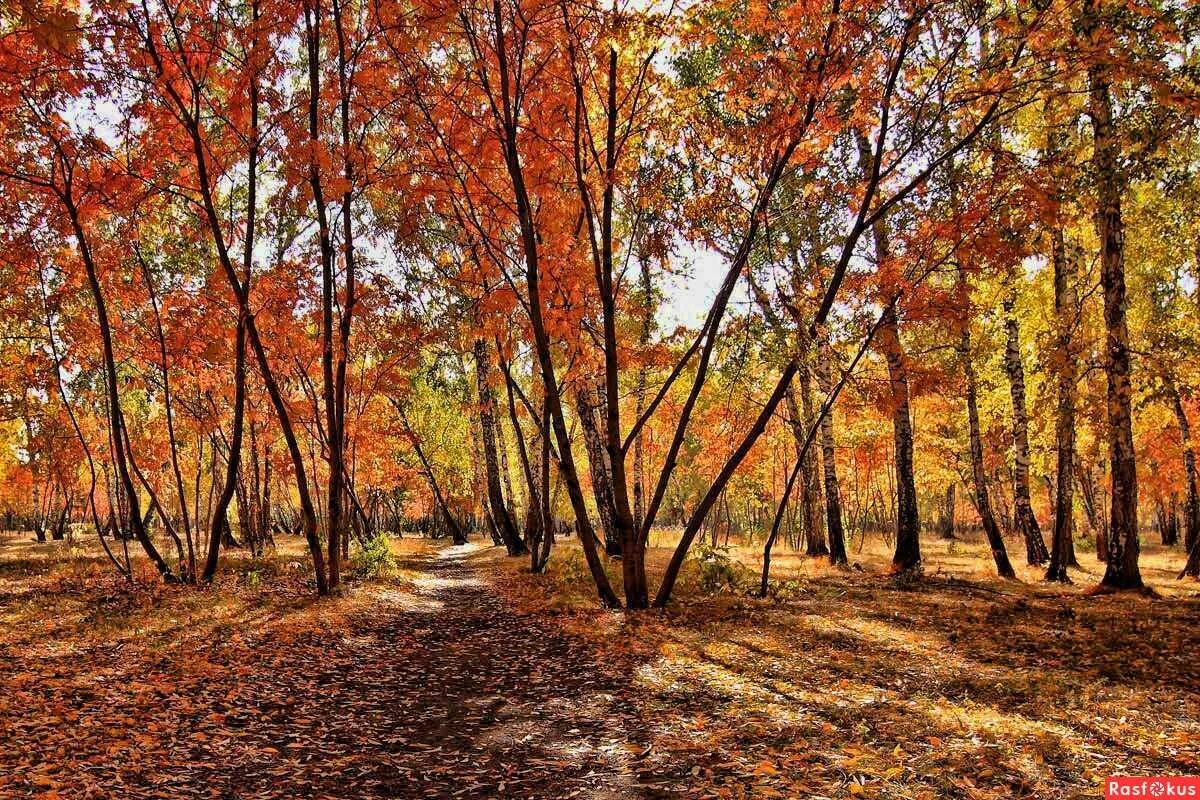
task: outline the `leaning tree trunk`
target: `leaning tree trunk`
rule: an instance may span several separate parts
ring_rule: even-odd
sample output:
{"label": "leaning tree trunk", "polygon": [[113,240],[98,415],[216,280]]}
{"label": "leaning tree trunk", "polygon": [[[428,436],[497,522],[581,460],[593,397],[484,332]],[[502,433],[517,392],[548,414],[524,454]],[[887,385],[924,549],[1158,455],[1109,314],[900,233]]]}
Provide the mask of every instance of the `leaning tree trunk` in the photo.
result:
{"label": "leaning tree trunk", "polygon": [[966,400],[969,428],[969,442],[975,502],[999,575],[1005,578],[1015,578],[1015,573],[1008,558],[1005,545],[991,506],[981,436],[977,396],[977,380],[971,349],[969,294],[964,268],[960,263],[959,268],[959,289],[964,315],[960,337],[959,352],[966,385]]}
{"label": "leaning tree trunk", "polygon": [[[811,480],[812,466],[810,458],[806,457],[799,461],[799,496],[798,500],[799,512],[799,533],[794,546],[809,542],[815,534],[811,531],[815,515],[816,502],[813,496],[813,485]],[[797,399],[794,384],[789,390],[785,398],[785,403],[788,410],[787,416],[793,432],[794,447],[796,455],[799,459],[808,426]]]}
{"label": "leaning tree trunk", "polygon": [[[1029,473],[1030,469],[1027,414],[1024,371],[1021,357],[1019,324],[1014,310],[1016,287],[1014,283],[1004,301],[1006,335],[1005,370],[1009,379],[1013,416],[1013,483],[1014,523],[1017,530],[1024,538],[1028,565],[1039,565],[1048,561],[1047,549],[1037,520],[1032,508]],[[1016,279],[1010,275],[1010,280]]]}
{"label": "leaning tree trunk", "polygon": [[[505,380],[506,395],[509,420],[513,430],[521,472],[525,479],[527,505],[524,540],[530,552],[530,566],[533,573],[540,573],[545,565],[541,558],[540,544],[547,539],[545,491],[540,488],[540,475],[543,470],[542,453],[549,442],[540,426],[546,420],[544,406],[540,419],[535,416],[533,442],[535,450],[531,457],[517,411],[514,391],[515,383],[510,365],[501,360],[501,365]],[[536,388],[538,381],[534,374],[532,384]]]}
{"label": "leaning tree trunk", "polygon": [[[466,536],[450,509],[448,503],[434,472],[432,463],[425,453],[418,436],[409,421],[401,403],[392,397],[392,403],[400,418],[409,436],[414,451],[418,458],[437,507],[450,534],[454,545],[463,545],[467,543]],[[519,428],[516,432],[517,436],[521,436]]]}
{"label": "leaning tree trunk", "polygon": [[[1088,81],[1093,137],[1092,163],[1097,189],[1096,227],[1100,245],[1101,284],[1104,296],[1105,343],[1107,386],[1108,439],[1111,467],[1111,510],[1107,546],[1106,570],[1100,585],[1108,589],[1140,589],[1143,585],[1139,567],[1138,510],[1136,459],[1132,429],[1132,391],[1126,307],[1123,222],[1121,204],[1122,182],[1118,165],[1120,146],[1114,124],[1109,69],[1105,63],[1095,62],[1088,69]],[[1084,0],[1083,29],[1094,45],[1099,38],[1100,23],[1096,0]]]}
{"label": "leaning tree trunk", "polygon": [[165,582],[176,582],[177,578],[152,541],[140,514],[140,504],[127,459],[124,437],[124,419],[121,406],[112,334],[106,304],[89,242],[83,229],[78,209],[69,195],[65,200],[80,256],[84,264],[88,283],[92,294],[102,346],[105,386],[108,404],[108,420],[119,487],[128,503],[130,525],[134,535]]}

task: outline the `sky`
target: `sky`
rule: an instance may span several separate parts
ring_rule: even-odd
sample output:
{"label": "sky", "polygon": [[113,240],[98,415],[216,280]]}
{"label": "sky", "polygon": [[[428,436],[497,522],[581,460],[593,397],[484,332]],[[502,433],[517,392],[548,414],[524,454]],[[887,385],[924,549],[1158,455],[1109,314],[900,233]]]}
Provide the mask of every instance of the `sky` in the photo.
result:
{"label": "sky", "polygon": [[[728,260],[714,251],[695,247],[685,243],[680,248],[673,259],[678,271],[664,277],[659,287],[663,296],[663,301],[658,309],[657,320],[660,330],[669,331],[681,325],[696,329],[702,324],[714,297],[728,270]],[[740,281],[731,300],[731,306],[739,306],[748,303],[749,298],[743,285]]]}

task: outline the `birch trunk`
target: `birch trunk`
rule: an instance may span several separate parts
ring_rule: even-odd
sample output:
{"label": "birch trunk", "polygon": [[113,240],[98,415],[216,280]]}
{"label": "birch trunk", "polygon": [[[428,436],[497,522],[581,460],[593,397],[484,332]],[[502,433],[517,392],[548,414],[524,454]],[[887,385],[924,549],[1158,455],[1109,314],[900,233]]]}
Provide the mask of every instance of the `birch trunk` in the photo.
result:
{"label": "birch trunk", "polygon": [[1184,409],[1181,396],[1174,381],[1169,379],[1167,386],[1172,396],[1172,405],[1180,430],[1187,485],[1187,498],[1184,510],[1185,526],[1184,543],[1189,556],[1188,561],[1180,577],[1187,575],[1200,578],[1200,558],[1194,557],[1193,552],[1197,550],[1197,543],[1200,539],[1200,500],[1197,495],[1197,470],[1195,453],[1190,436],[1190,425]]}
{"label": "birch trunk", "polygon": [[985,469],[977,397],[977,378],[971,351],[969,292],[964,268],[960,263],[958,283],[960,296],[964,306],[964,316],[960,335],[959,352],[966,385],[965,390],[969,429],[969,445],[975,502],[999,575],[1005,578],[1015,578],[1015,573],[1008,558],[1005,545],[991,505],[987,477]]}
{"label": "birch trunk", "polygon": [[1024,371],[1021,355],[1019,323],[1015,313],[1016,286],[1015,276],[1010,275],[1011,286],[1004,302],[1006,339],[1005,368],[1009,381],[1013,416],[1013,488],[1014,526],[1025,540],[1027,561],[1028,565],[1041,565],[1050,558],[1037,520],[1032,508],[1030,484],[1030,470],[1027,414]]}
{"label": "birch trunk", "polygon": [[[634,442],[633,486],[634,520],[634,529],[642,531],[645,513],[645,503],[643,479],[644,471],[644,431],[640,428]],[[643,313],[642,324],[639,340],[640,352],[647,353],[653,322],[653,306],[651,302],[652,287],[648,261],[645,257],[640,257],[641,290],[645,307]],[[636,411],[634,419],[640,419],[645,411],[648,374],[648,365],[644,360],[639,366],[635,393],[636,397]]]}
{"label": "birch trunk", "polygon": [[[833,430],[833,409],[821,418],[820,427],[821,454],[823,474],[830,563],[835,566],[847,564],[848,560],[846,551],[842,518],[841,497],[836,465],[836,454]],[[832,349],[828,341],[824,340],[821,345],[817,361],[817,377],[819,388],[827,399],[834,388],[831,374]]]}
{"label": "birch trunk", "polygon": [[[893,302],[884,311],[876,340],[887,362],[894,445],[894,468],[896,481],[896,540],[892,566],[893,573],[919,570],[921,563],[919,530],[920,526],[917,502],[913,458],[913,436],[906,357],[901,340],[897,304]],[[891,256],[888,230],[884,218],[872,225],[873,241],[877,265],[884,265]],[[856,130],[859,165],[868,179],[871,166],[871,150],[866,135],[860,130]]]}
{"label": "birch trunk", "polygon": [[[806,555],[815,556],[829,554],[821,511],[823,503],[820,477],[815,449],[810,447],[805,456],[804,474],[805,488],[803,496],[805,501],[804,512],[806,519],[807,536],[806,543]],[[812,377],[809,367],[811,356],[811,349],[806,340],[799,358],[801,364],[798,375],[800,398],[802,406],[804,437],[815,422],[815,413],[812,394]],[[802,447],[802,440],[796,446]]]}
{"label": "birch trunk", "polygon": [[[1101,586],[1110,589],[1140,589],[1143,585],[1139,567],[1138,510],[1136,463],[1132,429],[1132,391],[1126,308],[1123,217],[1121,204],[1122,184],[1118,163],[1120,146],[1114,124],[1108,65],[1097,60],[1088,69],[1089,106],[1093,133],[1092,165],[1097,188],[1096,230],[1100,243],[1101,284],[1104,296],[1106,393],[1111,474],[1111,500],[1105,571]],[[1096,0],[1084,0],[1082,28],[1092,44],[1099,47],[1101,23]]]}
{"label": "birch trunk", "polygon": [[1075,259],[1067,252],[1062,226],[1057,224],[1052,235],[1052,258],[1054,270],[1054,300],[1057,331],[1056,360],[1057,373],[1056,432],[1057,461],[1054,510],[1055,514],[1049,565],[1046,575],[1048,581],[1069,582],[1067,567],[1076,564],[1073,541],[1074,532],[1075,418],[1078,371],[1078,359],[1074,343],[1074,333],[1077,301],[1075,290]]}
{"label": "birch trunk", "polygon": [[[892,570],[896,573],[920,569],[921,560],[918,513],[913,458],[913,439],[906,357],[900,337],[898,314],[893,307],[887,311],[878,336],[879,346],[887,361],[891,402],[894,446],[894,463],[896,479],[896,542]],[[880,237],[877,233],[877,250]]]}

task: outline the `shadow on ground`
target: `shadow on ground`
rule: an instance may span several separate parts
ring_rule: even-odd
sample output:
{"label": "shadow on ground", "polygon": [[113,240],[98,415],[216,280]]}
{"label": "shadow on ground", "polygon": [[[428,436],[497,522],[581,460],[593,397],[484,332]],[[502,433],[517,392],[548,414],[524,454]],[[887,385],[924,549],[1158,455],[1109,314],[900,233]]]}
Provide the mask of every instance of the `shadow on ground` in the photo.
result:
{"label": "shadow on ground", "polygon": [[[0,567],[0,661],[9,690],[0,696],[0,797],[227,798],[522,797],[566,798],[747,797],[1095,797],[1104,774],[1194,774],[1200,767],[1196,601],[1038,596],[932,583],[904,588],[870,574],[807,581],[784,603],[719,598],[636,619],[594,610],[529,608],[520,601],[520,583],[540,580],[471,547],[407,552],[399,580],[359,588],[347,600],[314,602],[285,558],[264,578],[244,566],[228,570],[238,592],[106,585],[92,566],[48,579],[40,562]],[[83,594],[67,614],[60,595]],[[271,591],[246,588],[267,579]]]}

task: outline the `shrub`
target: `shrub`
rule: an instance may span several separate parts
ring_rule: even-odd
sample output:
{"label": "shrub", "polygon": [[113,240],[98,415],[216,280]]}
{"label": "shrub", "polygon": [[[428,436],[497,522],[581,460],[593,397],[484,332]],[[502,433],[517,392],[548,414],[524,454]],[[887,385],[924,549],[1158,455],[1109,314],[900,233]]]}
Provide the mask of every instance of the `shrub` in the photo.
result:
{"label": "shrub", "polygon": [[697,588],[703,593],[714,593],[726,591],[737,591],[744,582],[748,572],[742,564],[731,557],[729,548],[702,543],[698,543],[693,548],[689,558],[693,565],[696,575]]}
{"label": "shrub", "polygon": [[583,556],[579,551],[567,551],[566,557],[558,559],[558,566],[557,571],[559,580],[569,586],[582,586],[589,587],[592,580],[591,574]]}
{"label": "shrub", "polygon": [[352,558],[352,573],[357,577],[366,579],[384,577],[394,574],[398,568],[398,564],[391,550],[389,539],[386,534],[379,532],[364,543],[360,543]]}

